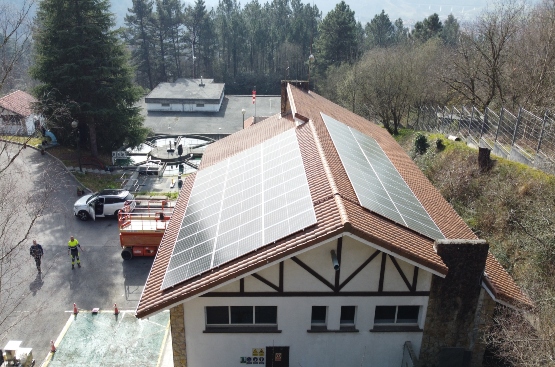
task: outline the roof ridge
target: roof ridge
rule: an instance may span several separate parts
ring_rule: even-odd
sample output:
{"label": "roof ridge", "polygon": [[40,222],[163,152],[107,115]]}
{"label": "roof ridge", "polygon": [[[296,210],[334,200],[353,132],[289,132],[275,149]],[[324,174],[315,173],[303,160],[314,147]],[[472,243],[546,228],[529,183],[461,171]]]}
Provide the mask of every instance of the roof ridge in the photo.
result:
{"label": "roof ridge", "polygon": [[347,211],[343,203],[343,199],[336,184],[334,179],[329,165],[326,158],[315,128],[313,120],[309,120],[307,124],[310,126],[311,132],[323,166],[325,174],[329,184],[341,218],[342,225],[346,227],[351,225],[347,213]]}

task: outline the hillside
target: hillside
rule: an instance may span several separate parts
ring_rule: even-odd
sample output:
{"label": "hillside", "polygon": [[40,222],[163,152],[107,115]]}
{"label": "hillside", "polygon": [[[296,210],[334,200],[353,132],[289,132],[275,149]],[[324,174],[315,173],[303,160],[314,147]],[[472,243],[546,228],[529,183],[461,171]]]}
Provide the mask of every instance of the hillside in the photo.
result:
{"label": "hillside", "polygon": [[[416,154],[413,149],[416,132],[404,131],[398,140],[435,186],[479,237],[488,241],[492,252],[526,293],[535,301],[537,307],[531,318],[537,322],[535,330],[531,330],[519,315],[510,312],[504,315],[510,318],[503,321],[500,317],[500,326],[491,340],[503,355],[514,361],[520,360],[528,365],[552,365],[554,349],[551,336],[554,328],[553,311],[555,307],[555,177],[521,164],[505,160],[492,155],[494,162],[493,168],[486,172],[481,172],[478,165],[478,151],[469,147],[463,142],[453,142],[440,135],[426,134],[430,147],[424,155]],[[445,148],[438,150],[435,142],[440,138]],[[503,340],[493,340],[497,337]]]}

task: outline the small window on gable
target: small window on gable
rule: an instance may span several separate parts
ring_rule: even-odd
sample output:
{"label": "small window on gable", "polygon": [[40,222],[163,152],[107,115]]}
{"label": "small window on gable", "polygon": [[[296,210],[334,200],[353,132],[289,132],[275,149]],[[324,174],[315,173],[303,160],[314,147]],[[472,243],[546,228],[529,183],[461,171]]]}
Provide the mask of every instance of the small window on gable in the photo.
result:
{"label": "small window on gable", "polygon": [[311,325],[314,326],[326,326],[327,320],[327,307],[325,306],[312,306]]}
{"label": "small window on gable", "polygon": [[417,324],[418,322],[420,310],[420,306],[376,306],[375,313],[374,324]]}
{"label": "small window on gable", "polygon": [[341,308],[340,321],[340,325],[343,326],[354,326],[355,324],[356,306],[342,306]]}

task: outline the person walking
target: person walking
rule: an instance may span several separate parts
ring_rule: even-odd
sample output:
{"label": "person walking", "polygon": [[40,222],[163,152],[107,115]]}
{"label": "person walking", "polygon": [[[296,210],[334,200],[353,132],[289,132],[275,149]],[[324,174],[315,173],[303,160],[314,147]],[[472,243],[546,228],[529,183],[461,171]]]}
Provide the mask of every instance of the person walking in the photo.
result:
{"label": "person walking", "polygon": [[37,244],[36,240],[33,240],[33,244],[30,248],[30,256],[34,258],[35,260],[37,269],[40,274],[41,272],[41,259],[44,253],[42,246],[39,244]]}
{"label": "person walking", "polygon": [[74,269],[75,261],[76,260],[78,267],[81,268],[81,266],[79,256],[79,249],[82,249],[80,244],[79,244],[78,240],[75,239],[74,236],[70,236],[70,241],[68,241],[68,255],[70,255],[72,260],[72,269]]}

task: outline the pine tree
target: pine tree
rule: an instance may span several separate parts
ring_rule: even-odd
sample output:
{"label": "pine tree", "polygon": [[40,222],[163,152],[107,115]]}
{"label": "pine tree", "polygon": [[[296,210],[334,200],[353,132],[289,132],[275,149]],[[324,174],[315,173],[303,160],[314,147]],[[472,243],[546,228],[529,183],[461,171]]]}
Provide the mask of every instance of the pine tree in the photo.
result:
{"label": "pine tree", "polygon": [[153,36],[153,0],[133,0],[133,7],[128,9],[128,13],[125,18],[125,22],[127,27],[125,34],[126,41],[132,49],[132,60],[136,68],[136,81],[142,86],[151,90],[156,86],[154,77],[155,73],[154,62],[154,58],[155,46]]}
{"label": "pine tree", "polygon": [[319,38],[316,43],[317,52],[316,61],[319,71],[324,72],[329,66],[333,65],[337,66],[344,62],[352,62],[356,60],[359,52],[357,24],[355,18],[354,13],[344,1],[341,1],[335,8],[326,15],[319,27]]}
{"label": "pine tree", "polygon": [[71,134],[71,120],[55,118],[51,105],[68,101],[67,107],[71,114],[70,119],[77,121],[81,139],[88,130],[91,155],[98,156],[98,151],[109,151],[119,147],[123,144],[136,145],[142,142],[147,132],[142,126],[142,117],[139,110],[135,105],[141,94],[141,89],[132,84],[132,71],[128,61],[128,56],[117,31],[112,30],[114,23],[108,0],[44,0],[40,2],[37,14],[36,47],[36,63],[31,72],[32,76],[40,82],[35,91],[43,111],[52,122],[58,124],[60,135],[66,137]]}

